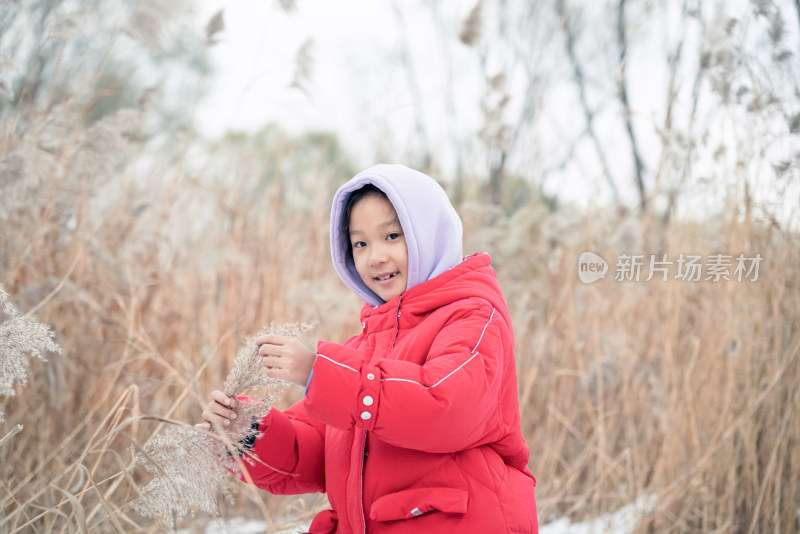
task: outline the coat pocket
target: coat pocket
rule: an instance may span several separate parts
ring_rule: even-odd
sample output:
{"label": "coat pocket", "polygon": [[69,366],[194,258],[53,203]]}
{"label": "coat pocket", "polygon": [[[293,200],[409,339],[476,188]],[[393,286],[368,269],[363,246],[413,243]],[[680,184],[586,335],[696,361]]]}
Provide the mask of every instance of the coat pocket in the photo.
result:
{"label": "coat pocket", "polygon": [[387,521],[413,518],[432,511],[461,514],[467,512],[468,490],[448,487],[426,487],[405,490],[385,495],[375,500],[370,509],[370,516],[372,520],[381,521]]}

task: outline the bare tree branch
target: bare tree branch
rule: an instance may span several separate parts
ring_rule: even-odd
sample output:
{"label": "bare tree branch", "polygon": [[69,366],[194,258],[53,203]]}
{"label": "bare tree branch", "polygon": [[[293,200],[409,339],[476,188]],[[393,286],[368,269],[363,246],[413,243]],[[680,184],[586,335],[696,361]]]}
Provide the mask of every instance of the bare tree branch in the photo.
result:
{"label": "bare tree branch", "polygon": [[600,160],[602,165],[605,178],[611,190],[615,203],[620,206],[620,199],[618,190],[614,179],[611,173],[602,147],[593,125],[593,113],[589,106],[586,96],[583,73],[575,53],[575,39],[571,26],[570,26],[564,5],[564,0],[557,0],[556,5],[557,12],[560,17],[565,35],[567,52],[573,70],[573,74],[579,91],[579,97],[585,120],[588,133]]}
{"label": "bare tree branch", "polygon": [[[677,86],[677,73],[682,57],[683,47],[685,40],[686,30],[687,24],[680,24],[681,29],[674,52],[668,55],[669,80],[667,85],[666,108],[662,130],[661,154],[657,168],[654,174],[654,187],[656,192],[661,192],[661,184],[662,174],[667,163],[669,153],[671,149],[667,141],[667,137],[672,128],[672,117],[678,91]],[[682,10],[682,17],[685,22],[687,16],[687,0],[684,0]],[[665,222],[669,222],[670,212],[668,209],[664,216]],[[671,198],[670,202],[672,205],[673,201]]]}
{"label": "bare tree branch", "polygon": [[[549,52],[538,46],[533,36],[536,32],[525,32],[529,39],[528,48],[521,50],[519,46],[515,51],[517,63],[523,66],[524,71],[527,77],[525,93],[523,99],[523,108],[515,124],[508,145],[508,151],[513,154],[521,137],[523,131],[531,126],[540,108],[543,79],[541,72],[537,69],[542,55]],[[524,19],[526,28],[536,28],[535,22],[540,14],[536,11],[541,8],[541,4],[534,2],[527,4]]]}
{"label": "bare tree branch", "polygon": [[800,0],[795,0],[795,5],[798,17],[798,24],[800,27]]}
{"label": "bare tree branch", "polygon": [[[497,107],[498,115],[499,129],[497,133],[498,143],[497,154],[493,157],[490,156],[490,187],[492,202],[496,205],[500,205],[502,200],[502,195],[505,179],[505,168],[509,147],[507,143],[503,141],[505,127],[502,123],[502,110],[506,105],[502,103]],[[499,3],[500,16],[498,18],[498,35],[507,35],[506,23],[507,11],[507,5],[505,0],[500,0]],[[503,79],[505,80],[507,76],[507,72]]]}
{"label": "bare tree branch", "polygon": [[635,178],[640,200],[639,207],[639,212],[645,212],[647,208],[647,199],[645,187],[643,179],[643,164],[632,125],[631,116],[631,111],[627,91],[626,64],[627,42],[625,20],[625,6],[626,0],[620,0],[618,10],[617,30],[618,42],[620,50],[619,61],[620,70],[619,89],[619,95],[623,108],[623,115],[626,129],[630,142],[635,168]]}
{"label": "bare tree branch", "polygon": [[[456,130],[457,118],[454,95],[454,83],[453,60],[448,35],[444,32],[436,32],[440,43],[439,49],[443,52],[445,61],[445,90],[443,95],[446,113],[445,128],[454,152],[455,171],[453,195],[457,203],[463,199],[463,180],[462,143]],[[441,12],[441,4],[439,0],[435,0],[431,3],[433,19],[437,27],[444,28],[446,24]]]}
{"label": "bare tree branch", "polygon": [[[693,84],[692,99],[692,105],[687,130],[687,139],[688,145],[686,149],[686,153],[681,176],[677,184],[670,188],[668,197],[667,218],[667,223],[676,209],[677,196],[687,179],[691,175],[692,159],[695,147],[693,137],[693,133],[696,119],[698,104],[700,96],[700,89],[703,76],[703,65],[698,65]],[[697,7],[697,17],[701,27],[701,36],[705,36],[705,25],[702,16],[702,0],[699,0]],[[701,39],[698,55],[702,56],[704,43]],[[684,20],[688,20],[688,13],[685,9],[683,14]]]}
{"label": "bare tree branch", "polygon": [[410,47],[407,34],[405,21],[402,10],[396,1],[393,5],[395,13],[400,25],[400,29],[399,33],[402,40],[402,44],[400,48],[400,57],[405,70],[410,91],[414,101],[415,121],[416,129],[420,142],[423,155],[423,169],[429,169],[431,165],[431,155],[430,144],[424,122],[424,117],[423,100],[416,77],[416,72],[412,64],[409,51]]}

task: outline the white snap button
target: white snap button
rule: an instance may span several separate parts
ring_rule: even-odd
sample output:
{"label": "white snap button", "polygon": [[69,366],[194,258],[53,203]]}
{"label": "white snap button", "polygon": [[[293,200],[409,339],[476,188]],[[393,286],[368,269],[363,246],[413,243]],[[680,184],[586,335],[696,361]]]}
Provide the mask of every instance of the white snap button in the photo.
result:
{"label": "white snap button", "polygon": [[369,373],[366,375],[368,380],[373,380],[375,377],[376,376],[372,373]]}
{"label": "white snap button", "polygon": [[367,421],[365,420],[369,420],[372,416],[371,412],[365,411],[360,414],[361,419]]}
{"label": "white snap button", "polygon": [[373,397],[369,396],[365,396],[362,401],[365,406],[371,406],[374,402],[374,401]]}

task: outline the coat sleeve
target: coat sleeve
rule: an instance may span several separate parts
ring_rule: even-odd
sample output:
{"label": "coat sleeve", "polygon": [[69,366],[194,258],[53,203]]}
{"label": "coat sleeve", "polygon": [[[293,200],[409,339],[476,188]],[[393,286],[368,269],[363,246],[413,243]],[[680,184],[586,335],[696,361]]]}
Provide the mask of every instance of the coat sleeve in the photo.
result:
{"label": "coat sleeve", "polygon": [[[273,408],[258,425],[261,435],[255,442],[242,463],[243,467],[256,486],[274,494],[298,494],[325,491],[324,462],[324,427],[321,423],[308,419],[302,400],[284,412]],[[247,477],[243,474],[242,479],[247,481]]]}
{"label": "coat sleeve", "polygon": [[423,365],[399,359],[371,359],[352,347],[320,342],[312,380],[306,399],[306,408],[310,416],[339,429],[363,428],[389,443],[402,447],[431,452],[453,452],[498,440],[506,434],[500,408],[500,399],[506,352],[514,353],[506,344],[512,343],[508,325],[496,310],[485,301],[471,301],[472,305],[447,322],[434,339]]}

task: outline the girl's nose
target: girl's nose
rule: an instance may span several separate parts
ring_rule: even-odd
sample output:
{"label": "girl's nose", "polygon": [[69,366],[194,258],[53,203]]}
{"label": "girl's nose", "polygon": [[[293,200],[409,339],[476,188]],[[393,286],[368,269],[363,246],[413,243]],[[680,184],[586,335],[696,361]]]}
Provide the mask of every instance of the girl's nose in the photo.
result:
{"label": "girl's nose", "polygon": [[379,265],[386,262],[387,256],[384,247],[379,245],[372,248],[369,260],[370,266],[374,266]]}

